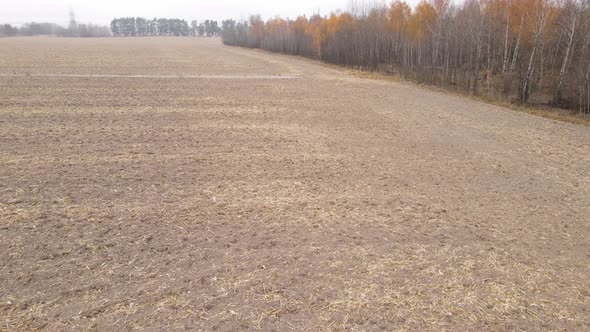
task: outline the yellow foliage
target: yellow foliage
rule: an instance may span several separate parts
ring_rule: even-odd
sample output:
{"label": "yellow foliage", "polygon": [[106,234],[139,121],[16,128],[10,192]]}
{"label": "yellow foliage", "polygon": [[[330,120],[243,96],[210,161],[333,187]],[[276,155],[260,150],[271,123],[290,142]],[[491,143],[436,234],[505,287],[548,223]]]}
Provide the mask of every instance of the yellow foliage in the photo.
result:
{"label": "yellow foliage", "polygon": [[413,38],[416,41],[420,43],[430,37],[432,33],[432,29],[433,25],[437,18],[437,13],[433,6],[424,0],[420,2],[416,8],[414,15],[412,15],[409,21],[408,27],[409,33]]}

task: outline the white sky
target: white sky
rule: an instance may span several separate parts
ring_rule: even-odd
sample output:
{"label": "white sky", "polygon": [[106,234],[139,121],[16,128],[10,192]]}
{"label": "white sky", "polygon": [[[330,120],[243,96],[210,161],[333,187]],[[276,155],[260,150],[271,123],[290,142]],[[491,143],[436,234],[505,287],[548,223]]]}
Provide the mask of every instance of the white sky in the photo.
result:
{"label": "white sky", "polygon": [[[155,17],[180,18],[189,21],[195,19],[199,21],[210,19],[220,20],[230,18],[238,19],[247,17],[251,14],[261,14],[265,19],[276,16],[293,18],[302,14],[310,15],[319,11],[323,15],[339,9],[346,9],[351,0],[297,0],[293,1],[251,0],[142,0],[15,0],[0,0],[0,23],[6,23],[18,25],[28,22],[54,22],[60,24],[68,24],[68,7],[73,6],[78,23],[86,23],[109,24],[112,18],[129,16],[151,18]],[[418,2],[418,0],[409,0],[412,5]]]}

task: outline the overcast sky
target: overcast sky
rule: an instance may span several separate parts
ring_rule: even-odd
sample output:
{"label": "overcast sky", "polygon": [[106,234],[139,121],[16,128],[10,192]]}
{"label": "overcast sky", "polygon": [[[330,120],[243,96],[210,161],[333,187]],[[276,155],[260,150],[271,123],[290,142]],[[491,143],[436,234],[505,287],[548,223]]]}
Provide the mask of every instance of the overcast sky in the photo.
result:
{"label": "overcast sky", "polygon": [[[265,19],[276,15],[293,18],[301,14],[309,15],[319,11],[323,15],[339,9],[347,9],[350,0],[293,0],[287,1],[273,0],[161,0],[157,1],[149,0],[25,0],[11,1],[7,0],[0,0],[2,4],[0,12],[0,23],[8,23],[18,25],[27,22],[52,22],[63,24],[68,22],[68,9],[71,4],[78,20],[81,24],[90,22],[102,24],[108,24],[112,18],[128,16],[140,16],[148,18],[158,17],[177,18],[189,20],[195,19],[199,21],[210,18],[217,20],[232,18],[236,19],[247,18],[249,14],[260,13]],[[416,0],[407,1],[413,4]]]}

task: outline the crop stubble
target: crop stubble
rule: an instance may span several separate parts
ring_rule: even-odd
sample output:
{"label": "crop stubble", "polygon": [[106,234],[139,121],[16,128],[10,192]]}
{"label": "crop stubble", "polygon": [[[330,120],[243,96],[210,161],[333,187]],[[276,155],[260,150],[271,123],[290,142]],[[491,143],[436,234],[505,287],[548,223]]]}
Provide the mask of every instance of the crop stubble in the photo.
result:
{"label": "crop stubble", "polygon": [[[301,59],[221,46],[219,41],[196,38],[136,38],[89,39],[1,38],[0,44],[0,104],[0,330],[28,329],[137,328],[307,330],[477,330],[552,329],[584,330],[590,328],[590,225],[590,130],[404,84],[363,79]],[[169,76],[195,76],[199,79],[175,79]],[[278,75],[291,79],[267,79]]]}

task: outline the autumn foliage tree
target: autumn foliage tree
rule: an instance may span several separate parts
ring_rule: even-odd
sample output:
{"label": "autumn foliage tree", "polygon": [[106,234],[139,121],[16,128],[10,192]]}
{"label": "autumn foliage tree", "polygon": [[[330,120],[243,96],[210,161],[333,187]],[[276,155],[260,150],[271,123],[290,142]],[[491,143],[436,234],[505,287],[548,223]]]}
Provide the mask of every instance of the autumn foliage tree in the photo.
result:
{"label": "autumn foliage tree", "polygon": [[244,22],[224,21],[222,36],[225,44],[266,49],[270,51],[316,58],[328,62],[361,70],[376,70],[398,74],[406,78],[449,88],[460,89],[475,95],[486,95],[493,98],[504,98],[524,103],[548,103],[576,109],[584,116],[590,116],[590,0],[467,0],[460,5],[454,5],[450,0],[422,0],[414,9],[402,0],[396,0],[388,5],[354,8],[325,16],[299,17],[294,20],[274,18],[265,22],[257,15]]}

